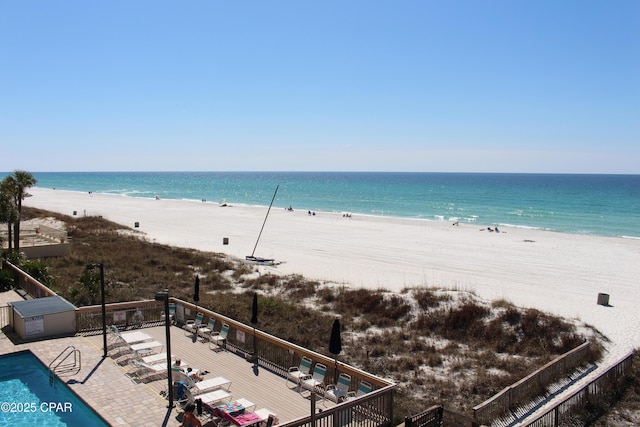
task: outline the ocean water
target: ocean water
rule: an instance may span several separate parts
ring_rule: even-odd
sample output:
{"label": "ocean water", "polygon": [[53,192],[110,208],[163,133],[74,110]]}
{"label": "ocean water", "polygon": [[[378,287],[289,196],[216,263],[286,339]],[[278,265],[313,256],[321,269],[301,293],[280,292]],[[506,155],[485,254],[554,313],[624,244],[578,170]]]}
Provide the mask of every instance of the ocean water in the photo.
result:
{"label": "ocean water", "polygon": [[88,192],[115,194],[132,197],[163,198],[267,206],[278,188],[273,207],[290,207],[307,211],[349,212],[353,214],[411,218],[438,221],[458,221],[490,226],[508,226],[538,228],[557,232],[640,238],[640,175],[440,173],[321,172],[43,172],[33,172],[39,187]]}

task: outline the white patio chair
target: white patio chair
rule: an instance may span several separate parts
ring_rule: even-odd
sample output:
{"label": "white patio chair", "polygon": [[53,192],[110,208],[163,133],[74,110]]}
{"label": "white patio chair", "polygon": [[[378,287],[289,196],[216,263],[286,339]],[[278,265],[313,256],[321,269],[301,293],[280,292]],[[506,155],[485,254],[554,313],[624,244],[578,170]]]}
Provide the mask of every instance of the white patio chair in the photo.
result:
{"label": "white patio chair", "polygon": [[202,327],[198,329],[198,335],[200,335],[205,341],[208,340],[210,341],[210,335],[214,332],[215,322],[216,324],[216,319],[212,317],[210,317],[208,322],[207,325]]}
{"label": "white patio chair", "polygon": [[[229,330],[229,326],[227,323],[223,323],[221,330],[218,332],[211,332],[209,340],[209,348],[212,350],[217,351],[224,348],[226,344],[228,334]],[[212,347],[212,344],[215,344],[215,347]]]}
{"label": "white patio chair", "polygon": [[304,379],[300,383],[303,389],[307,390],[313,393],[319,392],[324,396],[324,382],[327,369],[325,365],[320,363],[316,363],[313,369],[313,373],[308,377]]}
{"label": "white patio chair", "polygon": [[327,385],[325,392],[325,397],[330,400],[336,403],[340,402],[346,399],[348,395],[351,382],[351,376],[346,373],[341,373],[336,384],[331,384]]}
{"label": "white patio chair", "polygon": [[306,356],[303,356],[300,362],[299,366],[289,367],[287,375],[287,384],[289,381],[294,383],[296,387],[289,387],[294,388],[299,387],[302,380],[309,377],[312,365],[312,359]]}
{"label": "white patio chair", "polygon": [[199,328],[203,327],[202,322],[204,317],[204,313],[197,313],[196,317],[194,321],[189,321],[185,324],[184,329],[185,327],[185,335],[189,335],[189,333],[196,335],[197,335]]}

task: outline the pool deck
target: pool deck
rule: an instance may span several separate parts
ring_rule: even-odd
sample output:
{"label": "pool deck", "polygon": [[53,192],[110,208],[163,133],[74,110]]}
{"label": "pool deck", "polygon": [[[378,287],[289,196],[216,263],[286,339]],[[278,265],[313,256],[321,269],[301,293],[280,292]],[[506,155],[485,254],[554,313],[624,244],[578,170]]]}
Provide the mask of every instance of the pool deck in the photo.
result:
{"label": "pool deck", "polygon": [[[67,346],[73,346],[81,352],[81,370],[76,373],[63,373],[58,375],[77,394],[112,426],[131,426],[142,427],[175,426],[179,424],[182,412],[179,408],[167,409],[167,399],[159,393],[167,389],[167,377],[149,383],[136,383],[127,374],[133,369],[131,364],[120,365],[124,358],[114,358],[116,351],[110,350],[108,358],[103,358],[102,335],[64,337],[24,343],[16,343],[4,334],[0,332],[0,355],[30,349],[47,367]],[[174,326],[170,328],[172,354],[186,361],[188,366],[209,372],[204,379],[222,376],[232,381],[229,391],[233,399],[244,398],[254,402],[258,408],[267,408],[278,416],[280,422],[290,421],[308,415],[311,408],[309,393],[301,394],[288,387],[284,378],[262,368],[254,371],[253,366],[243,358],[227,351],[211,351],[208,344],[186,335],[184,330]],[[165,344],[165,326],[138,329]],[[19,294],[12,291],[0,293],[0,305],[4,306],[7,302],[24,300]],[[317,409],[332,406],[329,402],[316,401]],[[204,426],[215,424],[202,417]],[[161,351],[167,352],[164,346]]]}

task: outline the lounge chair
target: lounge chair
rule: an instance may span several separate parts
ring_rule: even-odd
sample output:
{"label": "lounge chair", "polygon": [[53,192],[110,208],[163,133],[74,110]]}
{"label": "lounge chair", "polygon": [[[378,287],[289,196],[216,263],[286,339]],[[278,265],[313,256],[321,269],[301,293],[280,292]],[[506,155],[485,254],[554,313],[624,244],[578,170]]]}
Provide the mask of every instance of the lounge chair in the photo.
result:
{"label": "lounge chair", "polygon": [[290,367],[287,374],[287,382],[291,381],[291,382],[295,383],[295,387],[299,387],[302,380],[309,377],[312,365],[312,359],[306,356],[303,356],[300,362],[300,365],[296,367]]}
{"label": "lounge chair", "polygon": [[239,399],[235,399],[235,402],[243,407],[245,411],[246,411],[250,412],[256,408],[256,404],[253,402],[245,398],[237,398]]}
{"label": "lounge chair", "polygon": [[120,338],[126,343],[130,345],[147,341],[152,341],[153,337],[143,332],[139,331],[132,331],[128,332],[120,333]]}
{"label": "lounge chair", "polygon": [[351,376],[345,373],[341,373],[336,384],[330,384],[326,386],[325,393],[325,397],[330,400],[337,403],[345,400],[348,396],[350,386],[351,382]]}
{"label": "lounge chair", "polygon": [[184,409],[188,404],[192,404],[199,400],[202,402],[204,408],[208,407],[209,411],[205,410],[211,417],[216,417],[216,413],[213,411],[213,407],[218,405],[223,402],[231,400],[231,394],[223,390],[217,390],[201,394],[194,395],[188,387],[187,385],[182,382],[178,382],[176,385],[176,402]]}
{"label": "lounge chair", "polygon": [[[226,342],[229,330],[229,326],[227,323],[223,323],[221,330],[218,332],[211,332],[209,340],[209,345],[210,349],[216,351],[220,349],[224,349]],[[215,347],[212,347],[212,344],[215,344]]]}
{"label": "lounge chair", "polygon": [[194,334],[192,335],[197,335],[198,331],[199,328],[203,327],[202,322],[204,317],[204,313],[197,313],[196,317],[194,321],[187,321],[187,322],[184,327],[185,329],[185,335],[189,335],[189,333]]}
{"label": "lounge chair", "polygon": [[201,399],[203,403],[211,406],[215,406],[223,402],[231,400],[231,394],[227,391],[220,389],[200,394],[194,396],[195,399]]}
{"label": "lounge chair", "polygon": [[184,382],[194,394],[200,394],[219,389],[223,389],[228,392],[232,382],[226,378],[220,376],[201,381],[196,381],[183,372],[179,371],[180,372],[173,371],[172,374],[176,376],[178,381]]}
{"label": "lounge chair", "polygon": [[116,325],[110,325],[108,328],[108,350],[119,349],[119,350],[123,347],[127,346],[127,342],[121,337],[121,332]]}
{"label": "lounge chair", "polygon": [[145,363],[138,360],[133,360],[132,363],[135,368],[135,370],[127,376],[134,377],[137,381],[145,383],[157,380],[164,377],[167,371],[167,367],[161,364],[156,364],[154,365]]}
{"label": "lounge chair", "polygon": [[216,321],[216,319],[212,317],[210,317],[207,325],[198,329],[198,335],[199,335],[205,340],[210,339],[210,335],[213,333]]}
{"label": "lounge chair", "polygon": [[160,351],[164,345],[164,344],[158,341],[152,341],[148,342],[144,342],[136,344],[130,345],[130,349],[135,352],[139,354],[144,354],[149,353],[155,350]]}
{"label": "lounge chair", "polygon": [[[153,365],[154,364],[166,363],[167,359],[166,353],[164,352],[144,357],[141,358],[142,362]],[[172,362],[176,359],[176,355],[171,355]]]}
{"label": "lounge chair", "polygon": [[313,369],[313,373],[308,377],[304,378],[300,383],[303,389],[305,389],[311,392],[316,392],[319,388],[323,393],[324,385],[324,381],[327,369],[325,365],[320,363],[316,363]]}
{"label": "lounge chair", "polygon": [[219,389],[223,389],[226,391],[228,391],[231,385],[231,381],[226,378],[220,376],[201,381],[195,383],[195,389],[197,393],[202,393]]}
{"label": "lounge chair", "polygon": [[254,411],[257,416],[261,418],[262,422],[260,423],[260,427],[271,427],[271,425],[279,424],[278,416],[272,411],[266,408],[261,408]]}
{"label": "lounge chair", "polygon": [[353,391],[349,392],[346,400],[350,400],[361,397],[371,392],[373,388],[371,384],[371,383],[364,381],[365,380],[361,381],[358,388],[355,392]]}
{"label": "lounge chair", "polygon": [[139,370],[144,371],[147,373],[152,373],[165,371],[167,370],[167,366],[166,365],[158,364],[150,364],[137,360],[133,360],[132,362]]}

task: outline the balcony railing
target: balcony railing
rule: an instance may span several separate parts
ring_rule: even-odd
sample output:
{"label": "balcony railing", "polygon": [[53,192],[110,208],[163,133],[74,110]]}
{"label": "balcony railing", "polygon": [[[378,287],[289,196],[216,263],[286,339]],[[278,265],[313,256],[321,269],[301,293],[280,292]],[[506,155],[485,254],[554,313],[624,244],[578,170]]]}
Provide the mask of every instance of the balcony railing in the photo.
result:
{"label": "balcony railing", "polygon": [[[355,419],[363,427],[390,426],[393,419],[393,394],[396,384],[326,356],[288,342],[225,316],[198,306],[196,310],[204,314],[205,319],[216,318],[217,330],[223,322],[229,325],[229,331],[225,345],[227,350],[245,358],[254,357],[259,366],[285,377],[289,367],[299,365],[302,357],[306,356],[312,359],[314,363],[321,363],[327,366],[326,378],[336,378],[339,372],[348,373],[352,378],[351,388],[355,391],[362,380],[370,382],[374,387],[374,391],[362,397],[344,402],[331,408],[325,408],[311,420],[311,416],[282,423],[281,427],[298,427],[314,425],[316,427],[340,427]],[[151,300],[106,305],[107,324],[124,327],[131,326],[148,326],[160,324],[163,320],[164,303]],[[77,311],[77,333],[101,333],[101,305],[81,307]],[[176,304],[176,321],[178,326],[195,317],[196,308],[194,304],[171,297],[171,303]],[[254,339],[256,352],[254,353]]]}

